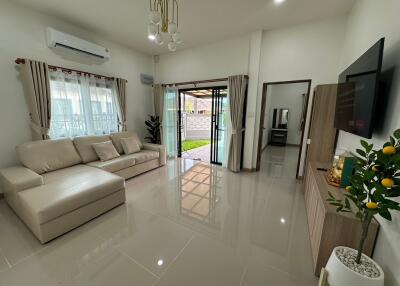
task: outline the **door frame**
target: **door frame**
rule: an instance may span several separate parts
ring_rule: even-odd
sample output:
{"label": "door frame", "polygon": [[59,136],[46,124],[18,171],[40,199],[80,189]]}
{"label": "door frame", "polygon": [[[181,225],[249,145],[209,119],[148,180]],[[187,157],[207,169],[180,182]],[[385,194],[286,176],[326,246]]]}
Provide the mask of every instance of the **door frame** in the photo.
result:
{"label": "door frame", "polygon": [[[263,83],[262,96],[259,128],[258,148],[257,153],[257,158],[256,171],[260,171],[261,156],[262,152],[263,126],[264,119],[266,108],[266,102],[267,96],[268,86],[275,85],[289,84],[300,83],[308,83],[308,87],[307,92],[308,95],[306,105],[306,113],[305,115],[307,120],[307,116],[309,109],[309,103],[311,88],[312,79],[306,79],[302,80],[281,81],[273,82],[267,82]],[[297,166],[296,173],[297,180],[299,177],[298,175],[301,158],[301,155],[305,146],[304,145],[304,134],[306,126],[306,120],[302,129],[301,141],[299,150]]]}
{"label": "door frame", "polygon": [[[181,127],[182,119],[181,98],[181,94],[186,91],[201,90],[208,89],[212,89],[214,93],[214,89],[228,89],[228,85],[218,85],[216,86],[210,86],[200,87],[186,88],[178,89],[178,105],[177,132],[177,141],[178,139],[177,145],[178,151],[177,149],[178,157],[181,158],[182,154],[182,131],[181,133],[182,125]],[[210,163],[221,165],[223,165],[221,163],[213,162],[211,162],[211,157],[213,144],[211,142],[210,151]],[[213,126],[211,126],[210,136],[212,142],[213,138]],[[212,108],[214,108],[214,104],[212,101]],[[213,100],[214,96],[212,95],[211,97],[213,102]],[[213,120],[211,120],[211,124],[212,125],[213,124]],[[211,114],[211,119],[212,119],[213,114]],[[213,109],[212,112],[213,113]]]}
{"label": "door frame", "polygon": [[[222,162],[218,162],[218,154],[219,150],[218,146],[219,142],[219,123],[220,125],[219,118],[220,120],[219,114],[219,110],[221,106],[222,108],[222,103],[221,90],[225,89],[226,91],[228,90],[227,86],[225,87],[213,87],[212,96],[212,101],[211,124],[211,135],[210,158],[210,163],[220,165],[222,165]],[[227,98],[228,94],[226,94]]]}

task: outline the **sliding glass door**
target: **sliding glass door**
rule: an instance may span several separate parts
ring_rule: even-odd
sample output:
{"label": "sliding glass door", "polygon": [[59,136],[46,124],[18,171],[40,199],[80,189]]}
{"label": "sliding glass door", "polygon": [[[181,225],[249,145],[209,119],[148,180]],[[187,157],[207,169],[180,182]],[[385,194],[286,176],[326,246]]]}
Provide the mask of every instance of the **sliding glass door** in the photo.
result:
{"label": "sliding glass door", "polygon": [[227,87],[218,87],[213,89],[212,94],[212,110],[211,133],[211,145],[210,162],[216,164],[222,165],[224,160],[225,150],[225,142],[227,135]]}

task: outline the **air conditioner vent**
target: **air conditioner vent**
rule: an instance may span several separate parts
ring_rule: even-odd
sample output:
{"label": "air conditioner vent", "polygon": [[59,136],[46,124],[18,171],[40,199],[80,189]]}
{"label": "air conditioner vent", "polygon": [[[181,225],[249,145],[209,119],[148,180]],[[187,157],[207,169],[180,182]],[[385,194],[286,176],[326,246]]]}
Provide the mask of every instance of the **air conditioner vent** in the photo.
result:
{"label": "air conditioner vent", "polygon": [[54,29],[49,27],[47,30],[47,41],[48,47],[55,49],[59,49],[68,50],[75,53],[80,53],[86,56],[95,57],[93,58],[100,59],[103,61],[108,60],[110,56],[109,50],[106,48],[96,44],[74,36]]}
{"label": "air conditioner vent", "polygon": [[76,48],[66,45],[60,43],[56,43],[55,47],[59,47],[75,51],[81,53],[91,56],[93,56],[99,58],[104,59],[104,56],[103,56],[89,52]]}

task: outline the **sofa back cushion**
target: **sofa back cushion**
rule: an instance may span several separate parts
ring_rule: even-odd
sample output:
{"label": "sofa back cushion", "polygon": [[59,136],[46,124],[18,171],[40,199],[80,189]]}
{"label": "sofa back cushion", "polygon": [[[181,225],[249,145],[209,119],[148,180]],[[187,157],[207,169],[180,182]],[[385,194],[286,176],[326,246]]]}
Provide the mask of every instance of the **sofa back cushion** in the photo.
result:
{"label": "sofa back cushion", "polygon": [[23,165],[28,168],[39,174],[53,171],[79,164],[82,162],[81,158],[75,148],[71,139],[65,138],[66,139],[43,140],[24,143],[17,146],[16,149],[17,156]]}
{"label": "sofa back cushion", "polygon": [[126,138],[121,138],[120,141],[123,148],[125,154],[130,154],[140,152],[141,149],[138,141],[133,137],[130,137]]}
{"label": "sofa back cushion", "polygon": [[136,133],[137,132],[131,131],[124,131],[126,132],[122,132],[112,133],[110,136],[115,147],[119,154],[124,154],[124,152],[120,139],[122,138],[126,138],[133,137],[138,143],[140,148],[142,149],[143,147],[143,145]]}
{"label": "sofa back cushion", "polygon": [[76,137],[72,140],[78,152],[82,159],[83,163],[87,163],[100,160],[96,153],[92,145],[92,144],[110,141],[110,137],[107,135],[101,135],[99,136],[88,136]]}
{"label": "sofa back cushion", "polygon": [[102,162],[106,161],[119,157],[120,155],[115,148],[115,147],[112,142],[113,141],[105,141],[107,142],[93,143],[92,145],[95,151]]}

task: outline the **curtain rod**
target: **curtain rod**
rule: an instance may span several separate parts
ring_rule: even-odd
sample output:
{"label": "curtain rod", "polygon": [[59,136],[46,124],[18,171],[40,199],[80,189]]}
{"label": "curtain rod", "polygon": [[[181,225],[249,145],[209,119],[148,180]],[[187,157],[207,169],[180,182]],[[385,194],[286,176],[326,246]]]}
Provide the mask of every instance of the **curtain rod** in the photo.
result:
{"label": "curtain rod", "polygon": [[[163,86],[171,86],[188,85],[193,84],[195,85],[203,83],[219,82],[223,81],[227,81],[229,79],[227,78],[218,78],[216,79],[202,80],[196,81],[182,82],[166,84],[163,84]],[[248,80],[248,75],[246,75],[245,76]]]}
{"label": "curtain rod", "polygon": [[[56,69],[60,69],[64,72],[76,72],[77,74],[84,75],[92,75],[98,78],[104,78],[110,80],[114,80],[115,78],[92,73],[78,70],[72,69],[67,68],[58,66],[48,65],[49,68],[54,70]],[[25,59],[19,58],[18,57],[15,61],[16,64],[25,64]],[[126,82],[128,82],[127,80]]]}

